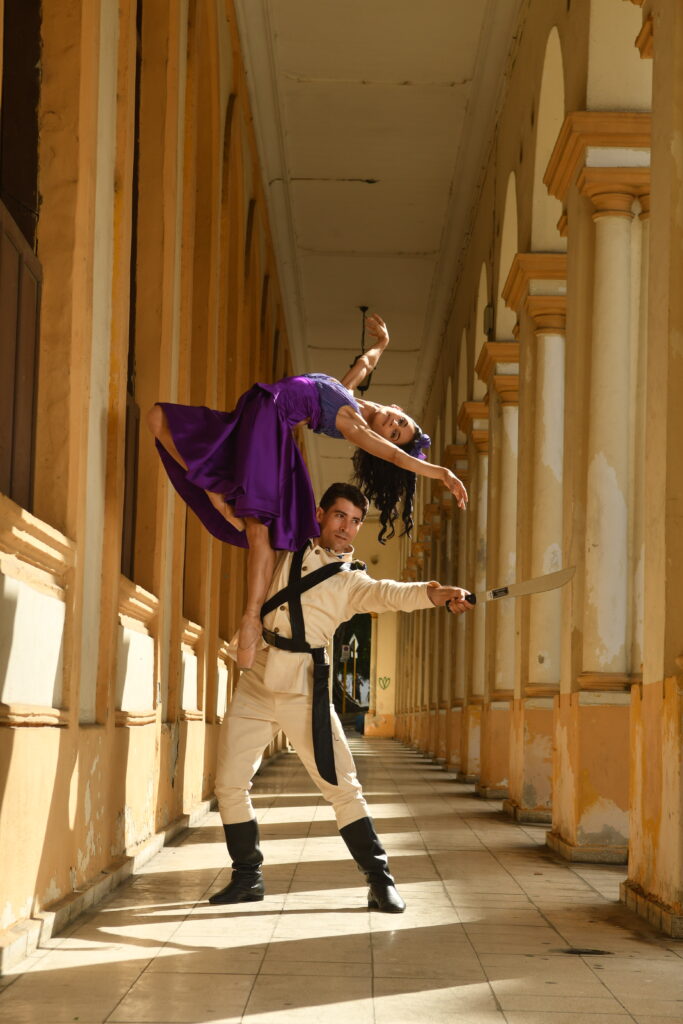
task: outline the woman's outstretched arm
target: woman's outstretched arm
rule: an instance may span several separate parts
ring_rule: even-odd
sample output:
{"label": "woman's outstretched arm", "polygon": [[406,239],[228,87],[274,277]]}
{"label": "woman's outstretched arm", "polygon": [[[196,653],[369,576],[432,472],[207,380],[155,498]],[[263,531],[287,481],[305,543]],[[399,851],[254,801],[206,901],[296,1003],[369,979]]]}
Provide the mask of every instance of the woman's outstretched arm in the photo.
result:
{"label": "woman's outstretched arm", "polygon": [[445,467],[415,458],[372,430],[361,416],[350,406],[342,406],[337,415],[336,426],[346,440],[372,455],[401,468],[425,477],[440,480],[455,497],[459,508],[465,510],[468,498],[465,486],[450,470]]}
{"label": "woman's outstretched arm", "polygon": [[372,314],[365,319],[366,329],[371,336],[376,339],[376,343],[363,354],[358,357],[352,366],[341,380],[342,385],[350,390],[358,387],[363,381],[375,368],[383,352],[389,343],[389,335],[386,325],[380,316]]}

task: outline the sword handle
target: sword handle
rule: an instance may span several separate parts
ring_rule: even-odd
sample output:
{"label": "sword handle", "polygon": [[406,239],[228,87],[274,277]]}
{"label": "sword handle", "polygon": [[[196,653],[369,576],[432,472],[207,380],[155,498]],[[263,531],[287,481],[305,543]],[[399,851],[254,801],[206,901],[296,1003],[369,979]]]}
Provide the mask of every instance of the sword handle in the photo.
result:
{"label": "sword handle", "polygon": [[[472,605],[476,605],[477,601],[476,594],[474,593],[469,593],[465,596],[465,600]],[[447,612],[451,613],[450,606],[449,608],[450,602],[449,600],[444,607]]]}

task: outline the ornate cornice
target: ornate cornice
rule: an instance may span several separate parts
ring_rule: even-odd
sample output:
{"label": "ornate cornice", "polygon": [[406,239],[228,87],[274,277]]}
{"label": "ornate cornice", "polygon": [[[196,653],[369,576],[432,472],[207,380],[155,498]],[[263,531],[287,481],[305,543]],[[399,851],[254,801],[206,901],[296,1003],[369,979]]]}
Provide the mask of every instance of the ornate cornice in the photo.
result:
{"label": "ornate cornice", "polygon": [[639,677],[637,678],[630,674],[593,672],[584,672],[579,674],[577,681],[579,689],[583,691],[628,691],[633,683],[638,681]]}
{"label": "ornate cornice", "polygon": [[554,684],[530,684],[524,687],[524,698],[551,698],[559,695],[560,691],[559,684]]}
{"label": "ornate cornice", "polygon": [[482,381],[487,384],[502,363],[516,368],[511,372],[516,372],[519,362],[519,342],[513,341],[488,341],[483,346],[475,370]]}
{"label": "ornate cornice", "polygon": [[220,661],[224,662],[227,667],[229,667],[234,664],[234,660],[230,655],[229,641],[220,638],[217,653],[217,657]]}
{"label": "ornate cornice", "polygon": [[22,727],[54,726],[63,727],[68,726],[68,711],[52,707],[17,703],[0,703],[0,727]]}
{"label": "ornate cornice", "polygon": [[75,543],[53,528],[19,506],[4,495],[0,495],[0,562],[4,572],[42,591],[63,599],[64,591],[75,562],[76,550]]}
{"label": "ornate cornice", "polygon": [[552,153],[543,179],[550,194],[564,202],[570,187],[582,166],[587,162],[586,157],[588,148],[630,150],[649,150],[651,139],[651,117],[649,113],[602,111],[575,111],[566,117]]}
{"label": "ornate cornice", "polygon": [[144,726],[156,723],[157,719],[157,712],[153,709],[136,711],[126,710],[117,710],[115,714],[115,727],[137,727]]}
{"label": "ornate cornice", "polygon": [[178,713],[178,720],[188,722],[198,722],[203,721],[204,715],[203,711],[195,709],[181,709]]}
{"label": "ornate cornice", "polygon": [[438,521],[440,510],[440,505],[435,502],[430,502],[424,506],[424,517],[428,524],[432,524],[436,520]]}
{"label": "ornate cornice", "polygon": [[529,293],[532,281],[566,281],[567,271],[567,257],[565,253],[528,252],[515,255],[502,292],[503,299],[508,307],[519,313],[522,309],[525,298]]}
{"label": "ornate cornice", "polygon": [[468,462],[468,450],[465,444],[459,445],[455,444],[447,445],[444,451],[444,465],[454,471],[455,468],[466,469]]}
{"label": "ornate cornice", "polygon": [[516,405],[519,401],[519,342],[498,341],[484,343],[475,370],[479,377],[487,385],[490,394],[492,388],[499,395],[503,405]]}
{"label": "ornate cornice", "polygon": [[488,427],[489,409],[484,401],[471,401],[462,403],[457,419],[458,425],[462,431],[472,440],[478,452],[488,452]]}
{"label": "ornate cornice", "polygon": [[184,618],[183,623],[183,631],[181,635],[181,645],[189,648],[194,651],[203,633],[203,627]]}
{"label": "ornate cornice", "polygon": [[462,404],[458,413],[457,420],[458,425],[463,432],[469,436],[473,430],[478,426],[482,429],[486,429],[488,424],[489,411],[487,405],[482,401],[465,401]]}
{"label": "ornate cornice", "polygon": [[149,633],[151,624],[159,609],[159,598],[125,577],[121,575],[119,586],[119,617],[123,624],[130,627],[140,629],[144,632]]}

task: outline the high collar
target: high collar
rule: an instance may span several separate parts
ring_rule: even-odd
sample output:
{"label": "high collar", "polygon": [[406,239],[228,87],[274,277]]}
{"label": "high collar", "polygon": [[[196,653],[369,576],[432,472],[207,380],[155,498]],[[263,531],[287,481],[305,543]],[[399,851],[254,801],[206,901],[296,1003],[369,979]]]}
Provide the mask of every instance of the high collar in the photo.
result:
{"label": "high collar", "polygon": [[349,550],[338,554],[332,550],[326,548],[320,543],[320,538],[309,540],[309,550],[318,551],[319,555],[322,560],[331,562],[338,561],[349,562],[354,560],[354,550],[352,546]]}

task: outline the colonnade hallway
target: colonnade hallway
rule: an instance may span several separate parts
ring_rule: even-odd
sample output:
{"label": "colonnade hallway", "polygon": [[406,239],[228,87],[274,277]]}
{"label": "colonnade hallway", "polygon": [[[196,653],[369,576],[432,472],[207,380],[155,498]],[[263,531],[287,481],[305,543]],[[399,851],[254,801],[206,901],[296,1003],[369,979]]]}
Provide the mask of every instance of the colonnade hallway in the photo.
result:
{"label": "colonnade hallway", "polygon": [[331,811],[314,789],[295,754],[286,752],[267,764],[255,782],[254,799],[261,825],[268,895],[263,903],[211,908],[206,896],[226,882],[228,873],[220,819],[214,812],[157,855],[138,875],[1,980],[0,1022],[60,1022],[249,1022],[253,1024],[302,1024],[314,1021],[389,1024],[420,1020],[436,1024],[622,1024],[673,1024],[683,1021],[683,942],[665,938],[617,901],[624,866],[569,864],[544,847],[545,831],[539,826],[519,825],[502,816],[499,803],[476,798],[473,788],[395,740],[351,738],[368,801],[408,908],[402,916],[366,911],[362,881],[337,832]]}

